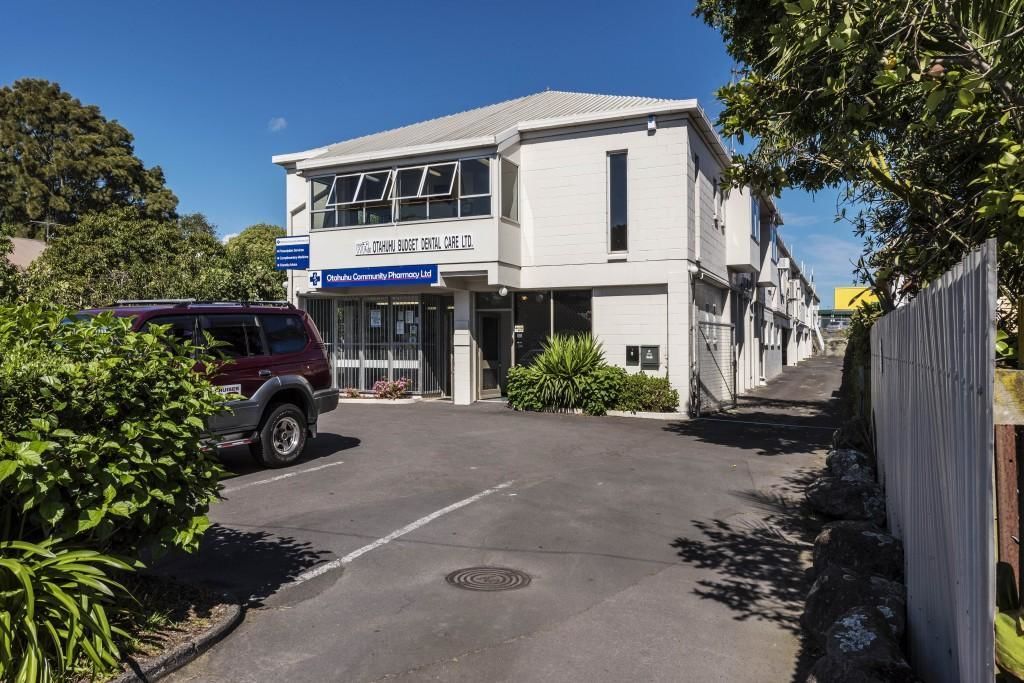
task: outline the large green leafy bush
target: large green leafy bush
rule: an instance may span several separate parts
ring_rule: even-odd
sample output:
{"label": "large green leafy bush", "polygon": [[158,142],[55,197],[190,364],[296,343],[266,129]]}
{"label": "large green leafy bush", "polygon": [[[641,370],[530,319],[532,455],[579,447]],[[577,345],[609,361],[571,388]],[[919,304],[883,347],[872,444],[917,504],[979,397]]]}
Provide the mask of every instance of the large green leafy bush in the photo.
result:
{"label": "large green leafy bush", "polygon": [[206,511],[216,496],[221,469],[214,455],[199,449],[206,419],[224,408],[224,398],[202,373],[196,372],[195,349],[177,342],[166,328],[156,326],[144,333],[130,332],[130,321],[107,314],[72,324],[66,312],[25,305],[0,307],[0,538],[36,541],[48,539],[136,556],[144,549],[196,548],[200,533],[208,526]]}
{"label": "large green leafy bush", "polygon": [[630,412],[672,412],[679,406],[679,392],[672,388],[668,379],[664,377],[649,376],[641,372],[636,374],[630,374],[625,377],[615,404],[615,409]]}
{"label": "large green leafy bush", "polygon": [[587,398],[585,390],[588,376],[604,364],[604,356],[601,344],[590,335],[580,335],[568,336],[555,334],[548,338],[544,344],[544,350],[536,357],[532,366],[536,373],[538,396],[546,407],[554,409],[572,409],[583,408]]}
{"label": "large green leafy bush", "polygon": [[0,541],[0,680],[16,683],[35,683],[59,680],[86,661],[93,673],[110,671],[117,667],[120,656],[115,639],[127,634],[110,624],[108,608],[115,599],[124,597],[124,588],[108,575],[108,570],[130,570],[130,565],[92,550],[76,550],[57,546],[51,541],[35,544],[18,541]]}

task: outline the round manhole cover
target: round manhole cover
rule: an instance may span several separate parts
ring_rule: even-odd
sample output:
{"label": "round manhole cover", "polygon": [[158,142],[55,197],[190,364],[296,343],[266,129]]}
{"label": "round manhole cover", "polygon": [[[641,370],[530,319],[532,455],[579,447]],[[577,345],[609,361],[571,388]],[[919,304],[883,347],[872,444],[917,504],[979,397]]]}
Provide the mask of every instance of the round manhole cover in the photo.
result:
{"label": "round manhole cover", "polygon": [[509,568],[497,567],[472,567],[455,571],[446,576],[446,582],[453,586],[467,590],[484,591],[497,591],[512,590],[529,586],[532,577],[521,571]]}

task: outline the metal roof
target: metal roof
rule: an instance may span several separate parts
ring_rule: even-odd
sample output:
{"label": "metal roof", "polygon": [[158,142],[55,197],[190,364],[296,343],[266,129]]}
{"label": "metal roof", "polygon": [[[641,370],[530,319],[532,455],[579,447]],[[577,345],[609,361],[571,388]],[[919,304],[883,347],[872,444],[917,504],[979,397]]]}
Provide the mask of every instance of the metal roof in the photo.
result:
{"label": "metal roof", "polygon": [[273,162],[283,164],[299,162],[299,167],[319,166],[331,162],[343,163],[399,150],[413,152],[453,146],[496,144],[501,133],[515,132],[521,124],[550,122],[568,126],[589,118],[599,119],[620,114],[642,115],[646,109],[655,112],[696,110],[723,153],[727,152],[695,101],[554,91],[546,91],[446,116],[348,140],[304,152],[275,156]]}

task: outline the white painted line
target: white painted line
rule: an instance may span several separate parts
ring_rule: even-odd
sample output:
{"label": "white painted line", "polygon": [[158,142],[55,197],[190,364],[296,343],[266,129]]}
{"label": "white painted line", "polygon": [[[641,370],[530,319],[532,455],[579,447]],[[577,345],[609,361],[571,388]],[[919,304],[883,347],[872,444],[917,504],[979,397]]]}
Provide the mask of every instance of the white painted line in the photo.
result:
{"label": "white painted line", "polygon": [[477,501],[491,494],[511,486],[515,481],[508,481],[440,509],[390,533],[340,558],[313,568],[301,574],[282,588],[291,587],[305,582],[350,563],[361,556],[417,529],[440,517]]}
{"label": "white painted line", "polygon": [[829,427],[806,425],[752,421],[726,419],[708,418],[695,418],[695,420],[741,424],[758,425],[776,427],[784,427],[802,429],[817,429],[834,431],[839,427]]}
{"label": "white painted line", "polygon": [[344,461],[339,461],[300,470],[293,471],[270,478],[252,482],[248,482],[232,487],[228,487],[222,490],[222,494],[229,494],[249,487],[258,486],[321,470],[339,465],[344,464]]}

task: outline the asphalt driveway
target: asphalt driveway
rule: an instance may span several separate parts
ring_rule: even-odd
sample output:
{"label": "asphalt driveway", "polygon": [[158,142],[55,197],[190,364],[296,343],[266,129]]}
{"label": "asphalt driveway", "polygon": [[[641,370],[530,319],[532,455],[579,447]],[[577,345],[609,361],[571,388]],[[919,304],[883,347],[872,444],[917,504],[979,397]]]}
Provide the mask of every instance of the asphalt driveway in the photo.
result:
{"label": "asphalt driveway", "polygon": [[[499,404],[344,405],[321,421],[321,434],[305,462],[287,470],[261,471],[232,456],[228,464],[243,473],[226,483],[225,498],[211,513],[215,523],[199,556],[170,561],[162,571],[229,590],[250,603],[243,625],[210,652],[169,678],[180,681],[788,681],[800,658],[796,619],[804,592],[802,568],[808,541],[795,502],[807,471],[820,465],[832,421],[826,401],[838,384],[838,361],[816,359],[787,371],[777,386],[799,395],[756,395],[731,416],[684,422],[516,413]],[[446,574],[476,565],[510,567],[530,575],[529,586],[504,592],[469,591],[446,584]]]}

